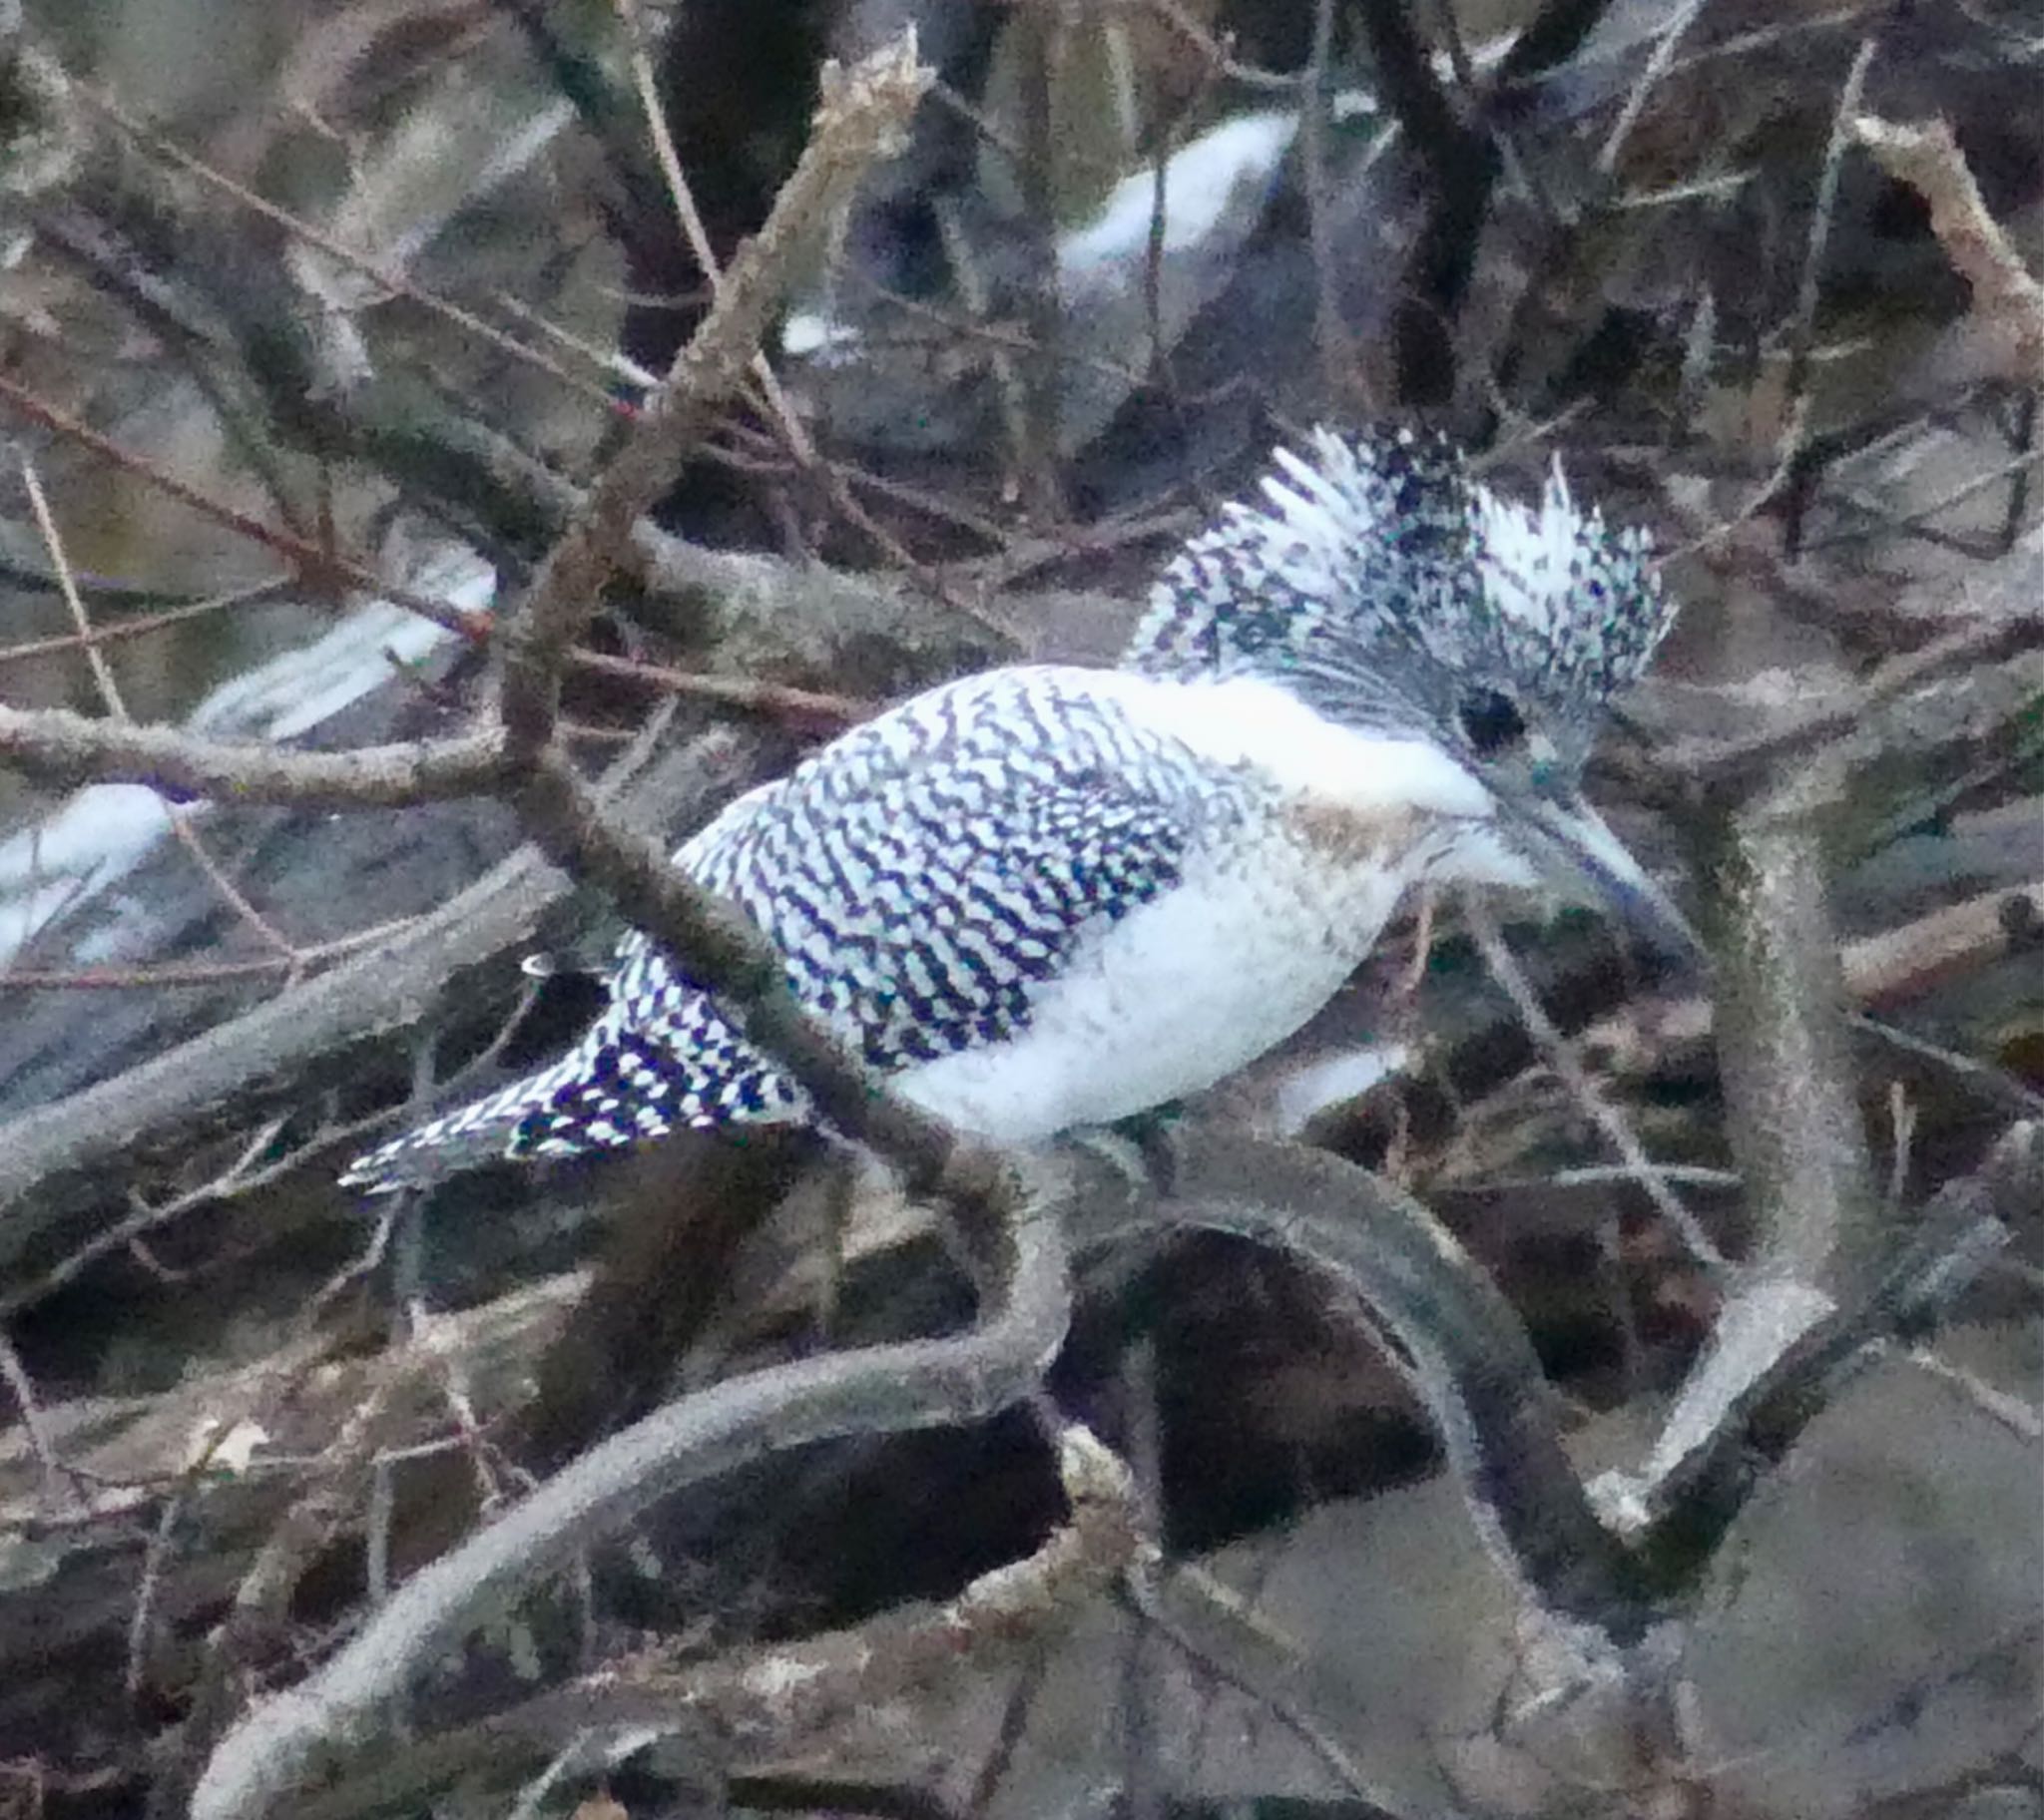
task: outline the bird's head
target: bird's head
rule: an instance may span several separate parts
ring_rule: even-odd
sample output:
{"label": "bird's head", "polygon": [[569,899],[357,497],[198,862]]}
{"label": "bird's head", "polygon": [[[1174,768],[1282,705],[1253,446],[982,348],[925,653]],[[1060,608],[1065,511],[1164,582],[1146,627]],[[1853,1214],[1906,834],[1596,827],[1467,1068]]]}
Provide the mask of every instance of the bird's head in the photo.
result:
{"label": "bird's head", "polygon": [[1591,886],[1660,946],[1695,947],[1679,913],[1581,795],[1581,774],[1612,698],[1642,675],[1675,615],[1652,570],[1645,533],[1607,530],[1600,513],[1578,509],[1557,461],[1537,505],[1518,505],[1474,480],[1451,445],[1406,434],[1352,443],[1322,428],[1305,456],[1280,451],[1258,504],[1230,506],[1220,524],[1192,541],[1165,570],[1123,662],[1148,674],[1187,677],[1256,676],[1278,683],[1328,718],[1366,734],[1432,743],[1482,786],[1495,812],[1454,844],[1440,870],[1467,879]]}

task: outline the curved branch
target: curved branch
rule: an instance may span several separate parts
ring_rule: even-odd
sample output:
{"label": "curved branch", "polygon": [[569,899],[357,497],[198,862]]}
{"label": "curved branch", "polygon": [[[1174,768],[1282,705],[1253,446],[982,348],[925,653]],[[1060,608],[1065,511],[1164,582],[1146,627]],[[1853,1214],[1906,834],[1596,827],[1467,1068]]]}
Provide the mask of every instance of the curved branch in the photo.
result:
{"label": "curved branch", "polygon": [[1621,1641],[1636,1638],[1651,1616],[1644,1572],[1634,1555],[1604,1526],[1561,1444],[1553,1396],[1522,1324],[1493,1282],[1424,1206],[1376,1175],[1329,1154],[1290,1145],[1193,1133],[1180,1145],[1172,1193],[1088,1238],[1113,1239],[1130,1228],[1218,1229],[1275,1245],[1335,1278],[1403,1350],[1416,1388],[1485,1535],[1511,1571],[1551,1609],[1595,1623]]}
{"label": "curved branch", "polygon": [[1031,1392],[1062,1342],[1069,1317],[1069,1286],[1059,1212],[1046,1185],[1003,1171],[989,1182],[982,1210],[997,1217],[1003,1249],[988,1318],[965,1336],[871,1347],[750,1373],[670,1404],[593,1448],[462,1545],[407,1581],[345,1648],[302,1684],[258,1704],[219,1743],[193,1795],[192,1820],[248,1820],[264,1812],[312,1774],[322,1749],[358,1741],[383,1707],[498,1606],[574,1552],[607,1537],[660,1497],[790,1449],[830,1439],[981,1421]]}
{"label": "curved branch", "polygon": [[404,1743],[333,1790],[302,1797],[294,1808],[300,1820],[352,1820],[367,1813],[424,1812],[436,1792],[483,1768],[501,1785],[508,1764],[562,1760],[562,1740],[584,1763],[599,1763],[620,1733],[698,1737],[712,1750],[739,1742],[748,1757],[823,1755],[839,1742],[847,1719],[991,1668],[1003,1654],[1035,1655],[1053,1642],[1120,1576],[1154,1555],[1129,1469],[1081,1426],[1059,1435],[1059,1474],[1071,1514],[1031,1555],[987,1571],[949,1600],[886,1610],[854,1626],[704,1659],[684,1645],[656,1645],[459,1730]]}

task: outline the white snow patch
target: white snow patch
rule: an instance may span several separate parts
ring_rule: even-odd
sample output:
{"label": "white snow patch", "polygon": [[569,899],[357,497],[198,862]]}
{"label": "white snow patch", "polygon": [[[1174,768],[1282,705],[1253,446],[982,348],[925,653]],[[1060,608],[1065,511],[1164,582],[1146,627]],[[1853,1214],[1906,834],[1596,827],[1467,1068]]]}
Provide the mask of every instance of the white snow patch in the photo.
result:
{"label": "white snow patch", "polygon": [[[389,677],[389,654],[406,663],[418,660],[454,635],[388,601],[373,601],[354,610],[313,643],[280,655],[223,683],[188,718],[189,729],[215,737],[284,740],[300,735],[361,698]],[[106,890],[134,869],[170,828],[165,804],[153,789],[137,784],[100,784],[81,788],[43,822],[0,840],[0,964],[5,964],[49,919],[74,903]],[[410,581],[412,588],[470,612],[486,609],[495,595],[494,570],[465,548],[449,547],[426,561]]]}

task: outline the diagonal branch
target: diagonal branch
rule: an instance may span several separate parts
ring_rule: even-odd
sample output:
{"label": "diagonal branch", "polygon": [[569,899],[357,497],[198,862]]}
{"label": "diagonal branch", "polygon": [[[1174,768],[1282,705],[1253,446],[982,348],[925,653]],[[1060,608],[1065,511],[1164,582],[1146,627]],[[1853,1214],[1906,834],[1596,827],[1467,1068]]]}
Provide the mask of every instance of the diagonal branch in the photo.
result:
{"label": "diagonal branch", "polygon": [[[547,909],[567,894],[570,884],[528,845],[513,853],[435,912],[379,939],[335,968],[146,1062],[0,1126],[0,1270],[12,1267],[86,1210],[103,1220],[108,1197],[102,1172],[175,1132],[184,1139],[214,1122],[243,1124],[301,1098],[310,1082],[332,1079],[340,1059],[371,1038],[412,1023],[464,970],[531,939]],[[698,825],[748,772],[746,748],[729,730],[695,742],[649,772],[644,740],[610,767],[602,784],[633,810],[685,828]],[[252,749],[259,757],[313,755]]]}
{"label": "diagonal branch", "polygon": [[900,1169],[911,1192],[935,1188],[962,1149],[948,1127],[882,1091],[821,1022],[800,1007],[786,983],[786,961],[755,925],[670,863],[662,849],[601,815],[589,784],[550,746],[516,796],[520,816],[544,852],[565,870],[605,890],[628,921],[687,962],[689,975],[741,1018],[747,1037],[789,1070],[836,1129],[871,1145]]}
{"label": "diagonal branch", "polygon": [[134,454],[77,417],[51,404],[7,373],[0,370],[0,401],[24,418],[82,448],[119,471],[135,476],[152,490],[289,560],[307,577],[335,579],[370,595],[385,598],[475,643],[488,635],[489,618],[395,586],[336,549],[325,547],[235,508]]}
{"label": "diagonal branch", "polygon": [[405,1745],[329,1793],[312,1794],[294,1809],[302,1820],[344,1820],[369,1812],[422,1811],[430,1794],[481,1768],[501,1782],[509,1764],[559,1751],[565,1736],[572,1760],[599,1765],[620,1736],[712,1734],[710,1746],[730,1740],[755,1759],[826,1754],[838,1743],[846,1720],[930,1688],[950,1689],[1006,1652],[1037,1655],[1094,1602],[1103,1588],[1153,1555],[1128,1469],[1084,1428],[1073,1426],[1058,1437],[1059,1472],[1071,1516],[1032,1555],[981,1574],[951,1600],[885,1611],[851,1627],[701,1660],[687,1645],[654,1646],[462,1730]]}
{"label": "diagonal branch", "polygon": [[561,658],[587,623],[639,520],[676,479],[684,462],[743,379],[800,255],[874,161],[896,145],[933,74],[917,61],[912,34],[845,73],[825,67],[822,99],[806,148],[757,236],[741,247],[720,285],[715,301],[639,420],[536,575],[526,599],[504,628],[506,660],[501,710],[515,750],[530,754],[551,735]]}
{"label": "diagonal branch", "polygon": [[2009,1128],[1977,1173],[1947,1183],[1921,1211],[1865,1291],[1817,1317],[1735,1385],[1721,1403],[1690,1418],[1679,1405],[1643,1473],[1598,1488],[1608,1504],[1624,1512],[1640,1546],[1708,1563],[1725,1531],[1767,1477],[1754,1466],[1784,1459],[1815,1416],[1835,1401],[1846,1380],[1890,1341],[1913,1342],[1932,1331],[1954,1299],[2011,1239],[2011,1225],[2044,1204],[2044,1126],[2025,1121]]}

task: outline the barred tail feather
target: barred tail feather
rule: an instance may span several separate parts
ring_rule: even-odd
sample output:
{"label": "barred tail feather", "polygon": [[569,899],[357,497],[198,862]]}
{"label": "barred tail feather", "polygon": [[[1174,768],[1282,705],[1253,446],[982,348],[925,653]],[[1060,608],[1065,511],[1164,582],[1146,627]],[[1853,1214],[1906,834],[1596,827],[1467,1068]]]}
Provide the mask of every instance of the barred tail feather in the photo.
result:
{"label": "barred tail feather", "polygon": [[495,1158],[559,1157],[630,1145],[680,1128],[709,1129],[726,1125],[801,1118],[806,1106],[797,1088],[749,1044],[701,995],[690,993],[648,1025],[632,1025],[622,1000],[571,1054],[542,1071],[466,1104],[353,1160],[338,1179],[373,1195],[428,1183]]}
{"label": "barred tail feather", "polygon": [[353,1159],[338,1178],[340,1183],[376,1195],[411,1186],[423,1186],[483,1162],[516,1155],[519,1131],[532,1114],[546,1111],[561,1092],[571,1087],[583,1062],[580,1050],[543,1070],[454,1109]]}

